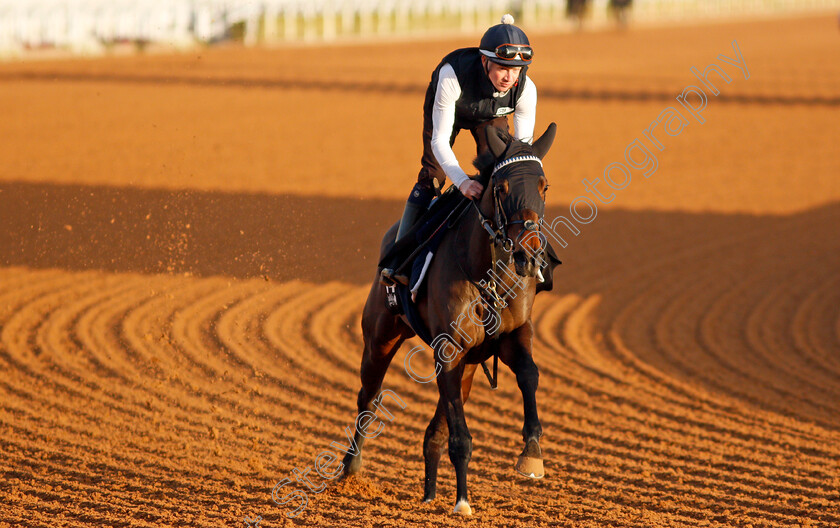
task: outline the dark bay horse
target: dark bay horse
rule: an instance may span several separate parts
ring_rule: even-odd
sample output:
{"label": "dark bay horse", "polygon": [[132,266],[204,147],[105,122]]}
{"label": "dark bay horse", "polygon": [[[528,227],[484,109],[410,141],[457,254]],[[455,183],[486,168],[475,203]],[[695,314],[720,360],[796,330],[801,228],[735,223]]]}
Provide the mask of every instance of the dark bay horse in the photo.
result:
{"label": "dark bay horse", "polygon": [[[476,205],[471,205],[456,227],[445,235],[427,272],[426,285],[416,300],[420,314],[431,333],[442,346],[435,348],[436,379],[439,390],[437,409],[426,431],[424,441],[425,477],[424,502],[432,501],[436,494],[437,471],[443,450],[448,444],[449,457],[455,468],[457,484],[455,513],[471,515],[467,487],[467,469],[473,444],[465,419],[464,408],[477,366],[495,354],[515,375],[524,403],[523,451],[515,467],[520,474],[534,478],[543,477],[543,463],[539,442],[542,432],[537,410],[536,397],[539,373],[532,357],[533,326],[531,312],[537,287],[537,273],[547,262],[541,258],[545,240],[539,232],[548,184],[541,162],[553,142],[556,127],[553,123],[533,145],[510,138],[507,133],[492,127],[487,128],[488,153],[483,154],[485,165],[480,177],[486,190]],[[361,366],[361,387],[357,401],[359,413],[375,411],[374,400],[380,393],[383,379],[392,359],[402,343],[416,334],[403,317],[393,315],[385,305],[385,287],[375,279],[362,314],[364,349]],[[361,450],[365,435],[356,428],[354,438],[357,448],[343,459],[345,476],[361,470]],[[396,225],[385,234],[381,249],[383,256],[394,242]]]}

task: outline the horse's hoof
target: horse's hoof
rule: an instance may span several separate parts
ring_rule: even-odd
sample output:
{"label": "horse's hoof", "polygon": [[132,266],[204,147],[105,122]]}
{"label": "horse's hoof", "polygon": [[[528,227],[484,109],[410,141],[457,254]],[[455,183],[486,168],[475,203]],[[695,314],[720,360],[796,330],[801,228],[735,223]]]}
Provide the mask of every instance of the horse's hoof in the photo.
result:
{"label": "horse's hoof", "polygon": [[472,516],[472,509],[467,501],[462,500],[457,502],[454,508],[453,513],[462,515],[467,516]]}
{"label": "horse's hoof", "polygon": [[344,467],[342,478],[346,478],[360,473],[362,467],[362,463],[361,456],[357,456],[359,457],[345,458],[343,463]]}
{"label": "horse's hoof", "polygon": [[543,460],[540,458],[536,458],[525,456],[520,456],[515,466],[516,471],[522,475],[530,478],[539,479],[544,477],[544,469]]}

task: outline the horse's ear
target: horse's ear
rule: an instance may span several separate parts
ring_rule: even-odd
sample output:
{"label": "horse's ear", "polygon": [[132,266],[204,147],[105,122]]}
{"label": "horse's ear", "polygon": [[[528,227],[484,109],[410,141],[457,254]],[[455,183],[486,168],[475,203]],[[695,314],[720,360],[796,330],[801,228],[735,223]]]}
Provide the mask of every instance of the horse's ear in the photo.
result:
{"label": "horse's ear", "polygon": [[548,127],[545,133],[533,143],[533,148],[534,154],[538,156],[541,160],[546,155],[549,149],[550,149],[555,138],[556,130],[556,125],[553,121]]}
{"label": "horse's ear", "polygon": [[502,131],[494,126],[488,126],[486,129],[486,135],[488,147],[495,159],[499,159],[506,149],[507,147],[507,143],[502,137]]}

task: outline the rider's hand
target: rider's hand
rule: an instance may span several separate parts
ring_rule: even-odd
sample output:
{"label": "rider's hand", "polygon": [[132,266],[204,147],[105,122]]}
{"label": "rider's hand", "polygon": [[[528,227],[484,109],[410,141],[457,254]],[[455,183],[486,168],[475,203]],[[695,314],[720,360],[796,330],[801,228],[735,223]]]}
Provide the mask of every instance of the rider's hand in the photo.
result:
{"label": "rider's hand", "polygon": [[478,199],[481,195],[484,189],[481,183],[471,179],[467,179],[459,185],[459,190],[462,194],[468,198],[473,199]]}

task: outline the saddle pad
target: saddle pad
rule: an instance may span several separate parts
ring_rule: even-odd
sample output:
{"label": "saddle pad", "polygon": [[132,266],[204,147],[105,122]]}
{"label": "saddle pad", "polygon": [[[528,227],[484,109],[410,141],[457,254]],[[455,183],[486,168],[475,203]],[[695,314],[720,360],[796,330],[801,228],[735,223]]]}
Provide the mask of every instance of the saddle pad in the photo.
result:
{"label": "saddle pad", "polygon": [[411,293],[408,287],[403,285],[397,284],[396,290],[401,306],[408,322],[414,332],[430,347],[433,339],[430,331],[421,317],[416,305],[411,298]]}
{"label": "saddle pad", "polygon": [[433,234],[431,238],[420,253],[415,257],[413,263],[409,281],[412,301],[416,300],[417,294],[424,283],[427,271],[436,252],[447,230],[442,228]]}

